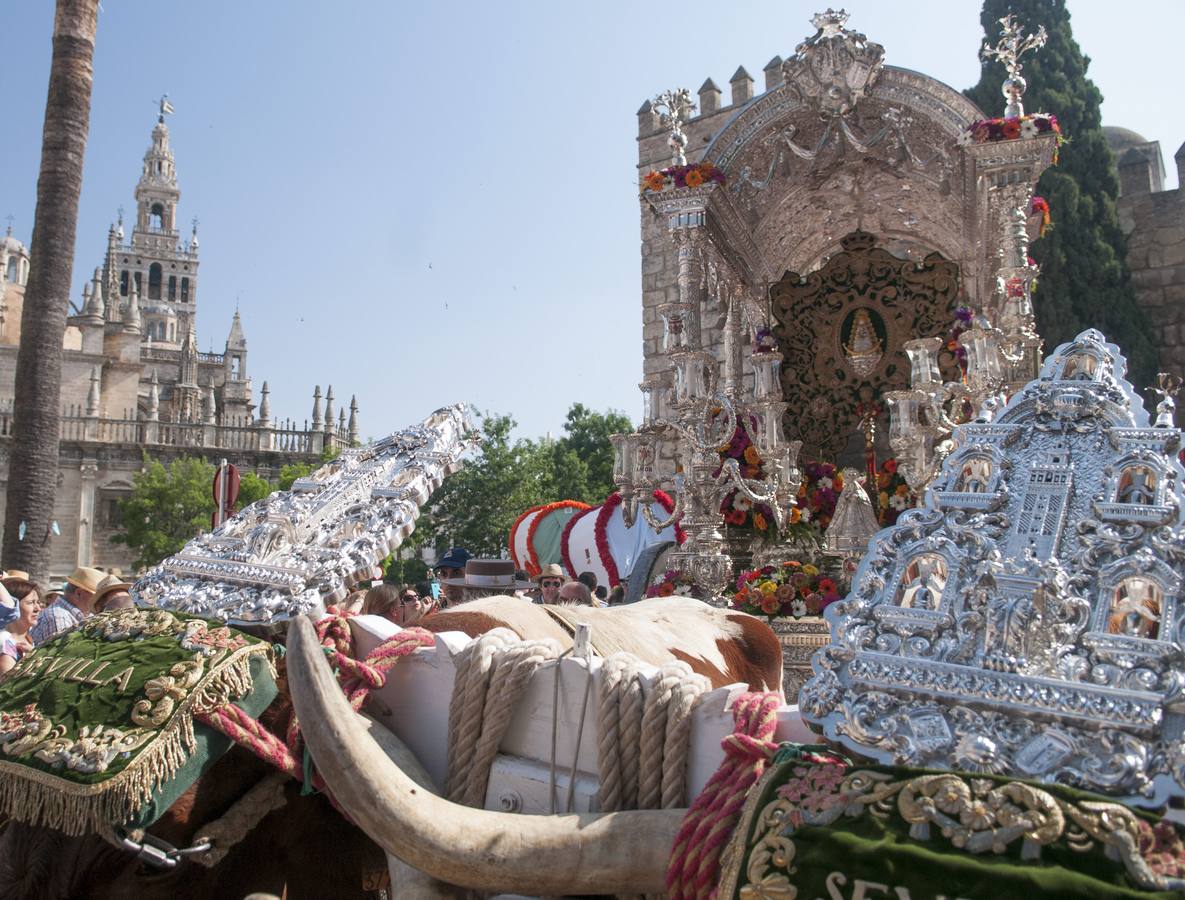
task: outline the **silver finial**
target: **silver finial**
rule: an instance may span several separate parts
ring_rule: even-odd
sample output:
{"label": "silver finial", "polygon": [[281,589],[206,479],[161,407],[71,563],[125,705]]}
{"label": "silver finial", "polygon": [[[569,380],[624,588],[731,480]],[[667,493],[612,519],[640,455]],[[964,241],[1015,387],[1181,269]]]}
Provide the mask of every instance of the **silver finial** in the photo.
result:
{"label": "silver finial", "polygon": [[1021,75],[1022,68],[1020,57],[1026,52],[1039,49],[1045,45],[1048,36],[1044,26],[1040,26],[1035,34],[1022,35],[1022,27],[1011,13],[998,20],[1002,26],[1000,39],[994,47],[985,42],[980,54],[982,60],[987,61],[996,56],[1007,70],[1008,76],[1002,84],[1002,93],[1007,102],[1004,115],[1007,119],[1024,115],[1022,99],[1028,84]]}
{"label": "silver finial", "polygon": [[814,14],[810,20],[812,25],[821,32],[820,38],[825,38],[841,36],[849,19],[849,15],[843,7],[839,11],[829,8],[824,12]]}
{"label": "silver finial", "polygon": [[1162,398],[1156,408],[1157,415],[1154,423],[1154,427],[1175,428],[1175,397],[1182,384],[1181,377],[1171,374],[1162,372],[1157,375],[1158,386],[1152,389]]}
{"label": "silver finial", "polygon": [[688,140],[682,129],[682,124],[687,120],[688,114],[696,109],[688,88],[680,88],[673,91],[669,90],[660,93],[653,101],[653,107],[659,113],[661,125],[669,130],[668,144],[672,150],[671,165],[682,166],[687,164],[685,151]]}
{"label": "silver finial", "polygon": [[168,99],[167,93],[162,95],[159,101],[159,122],[163,123],[165,115],[173,114],[175,111],[173,106]]}

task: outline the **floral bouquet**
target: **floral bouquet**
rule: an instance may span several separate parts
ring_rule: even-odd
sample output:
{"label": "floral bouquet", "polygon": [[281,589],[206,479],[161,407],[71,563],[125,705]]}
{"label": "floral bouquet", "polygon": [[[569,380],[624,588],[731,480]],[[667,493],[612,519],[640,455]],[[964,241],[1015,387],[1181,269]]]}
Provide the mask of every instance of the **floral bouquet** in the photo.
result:
{"label": "floral bouquet", "polygon": [[[976,143],[984,143],[1035,137],[1042,134],[1052,133],[1056,135],[1058,149],[1065,141],[1055,115],[1038,113],[1017,117],[996,118],[976,121],[970,124],[960,136],[958,142],[961,146]],[[1055,147],[1053,162],[1057,163],[1058,152]]]}
{"label": "floral bouquet", "polygon": [[844,482],[843,475],[834,464],[813,462],[803,462],[802,469],[803,476],[797,499],[798,506],[791,514],[791,524],[807,521],[819,532],[825,531],[831,520],[839,494],[843,488]]}
{"label": "floral bouquet", "polygon": [[[777,530],[773,510],[765,504],[754,503],[742,490],[734,489],[726,494],[722,500],[720,510],[726,526],[751,529],[763,533],[771,533]],[[729,459],[736,460],[741,477],[760,480],[764,474],[761,456],[744,427],[739,422],[730,441],[719,450],[721,466],[713,475],[718,476]]]}
{"label": "floral bouquet", "polygon": [[834,579],[821,573],[817,566],[789,560],[779,566],[770,565],[742,573],[737,577],[735,589],[731,596],[731,608],[754,615],[763,615],[771,619],[779,617],[819,616],[826,607],[840,599],[840,587]]}
{"label": "floral bouquet", "polygon": [[661,192],[670,184],[677,188],[695,188],[711,182],[724,184],[726,179],[724,171],[709,163],[699,163],[680,166],[673,166],[647,173],[642,179],[642,191]]}
{"label": "floral bouquet", "polygon": [[897,461],[891,458],[884,461],[878,471],[876,480],[877,490],[876,497],[878,521],[883,528],[895,524],[901,513],[915,505],[915,497],[906,480],[899,472]]}
{"label": "floral bouquet", "polygon": [[970,307],[960,306],[954,310],[954,321],[948,331],[944,349],[952,355],[964,378],[967,373],[967,357],[966,350],[960,342],[959,337],[973,325],[974,312]]}
{"label": "floral bouquet", "polygon": [[694,580],[691,576],[676,570],[668,570],[661,576],[657,578],[646,588],[645,595],[648,598],[656,597],[685,596],[701,600],[705,599],[705,593]]}

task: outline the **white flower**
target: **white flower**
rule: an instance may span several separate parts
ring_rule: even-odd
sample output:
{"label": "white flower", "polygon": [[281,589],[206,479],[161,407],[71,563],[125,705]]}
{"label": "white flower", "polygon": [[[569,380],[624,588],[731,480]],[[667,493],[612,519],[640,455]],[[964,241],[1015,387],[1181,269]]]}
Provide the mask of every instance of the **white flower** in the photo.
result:
{"label": "white flower", "polygon": [[893,494],[889,499],[889,506],[894,509],[900,511],[906,509],[907,504],[906,502],[906,498],[897,494]]}
{"label": "white flower", "polygon": [[801,513],[800,520],[804,522],[808,521],[811,517],[811,512],[810,507],[800,507]]}
{"label": "white flower", "polygon": [[960,134],[957,140],[957,145],[962,146],[969,146],[972,142],[972,136],[970,130],[963,130]]}
{"label": "white flower", "polygon": [[806,615],[807,609],[805,602],[801,599],[795,599],[791,605],[791,611],[794,617],[801,617]]}
{"label": "white flower", "polygon": [[832,488],[834,483],[831,477],[823,476],[825,477],[820,478],[818,484],[820,488]]}
{"label": "white flower", "polygon": [[1026,118],[1021,121],[1020,128],[1021,138],[1027,138],[1035,137],[1038,133],[1036,122],[1030,118]]}
{"label": "white flower", "polygon": [[682,584],[675,587],[674,594],[682,596],[690,596],[692,591],[691,585]]}
{"label": "white flower", "polygon": [[752,501],[744,494],[738,493],[734,498],[732,504],[734,509],[741,511],[748,511],[752,506]]}

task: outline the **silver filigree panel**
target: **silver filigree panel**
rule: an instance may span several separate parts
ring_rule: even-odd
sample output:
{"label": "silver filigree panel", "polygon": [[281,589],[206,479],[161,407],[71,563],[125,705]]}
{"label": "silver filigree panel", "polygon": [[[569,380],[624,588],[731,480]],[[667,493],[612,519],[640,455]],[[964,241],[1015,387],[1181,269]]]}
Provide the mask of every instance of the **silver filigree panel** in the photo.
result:
{"label": "silver filigree panel", "polygon": [[353,584],[370,576],[371,570],[411,534],[421,506],[446,476],[460,467],[462,455],[473,446],[471,413],[461,404],[437,410],[422,423],[364,447],[348,450],[284,492],[277,492],[238,513],[213,532],[199,536],[138,580],[132,591],[140,603],[241,624],[273,624],[301,614],[320,614],[325,605],[344,598]]}
{"label": "silver filigree panel", "polygon": [[921,507],[875,537],[856,574],[852,594],[826,611],[833,639],[814,659],[815,674],[799,695],[803,714],[829,737],[884,762],[1001,773],[1075,785],[1142,805],[1159,805],[1172,796],[1185,796],[1185,605],[1181,601],[1185,572],[1179,429],[1151,426],[1142,402],[1125,378],[1125,359],[1097,331],[1089,330],[1048,357],[1039,378],[1015,394],[997,418],[959,427],[956,444]]}

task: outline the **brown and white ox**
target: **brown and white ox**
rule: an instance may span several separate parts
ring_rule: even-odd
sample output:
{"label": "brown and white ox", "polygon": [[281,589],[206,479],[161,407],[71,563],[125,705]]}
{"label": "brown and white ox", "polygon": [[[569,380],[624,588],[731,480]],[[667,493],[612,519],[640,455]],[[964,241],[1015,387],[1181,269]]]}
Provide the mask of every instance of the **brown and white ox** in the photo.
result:
{"label": "brown and white ox", "polygon": [[[344,819],[322,794],[303,796],[294,780],[285,787],[286,804],[268,814],[213,868],[182,859],[173,869],[156,869],[140,863],[135,856],[95,836],[69,837],[50,829],[9,822],[0,827],[0,898],[7,900],[56,900],[75,897],[90,900],[185,900],[215,897],[240,898],[254,892],[297,898],[377,898],[379,893],[364,889],[364,879],[371,881],[386,871],[385,855],[364,833]],[[274,770],[245,749],[236,746],[220,759],[148,830],[174,847],[189,847],[204,826],[220,818],[249,789]],[[280,695],[261,719],[273,733],[282,734],[291,706],[283,678]]]}
{"label": "brown and white ox", "polygon": [[677,660],[683,661],[695,672],[708,678],[714,688],[743,682],[753,691],[781,691],[783,648],[768,624],[750,615],[710,606],[692,598],[676,596],[649,599],[623,606],[603,608],[567,606],[554,610],[518,597],[498,596],[470,601],[430,615],[417,624],[434,633],[457,631],[474,638],[499,627],[508,628],[524,639],[554,638],[567,648],[573,641],[572,622],[590,625],[592,646],[602,657],[616,651],[626,651],[645,662],[658,665]]}

